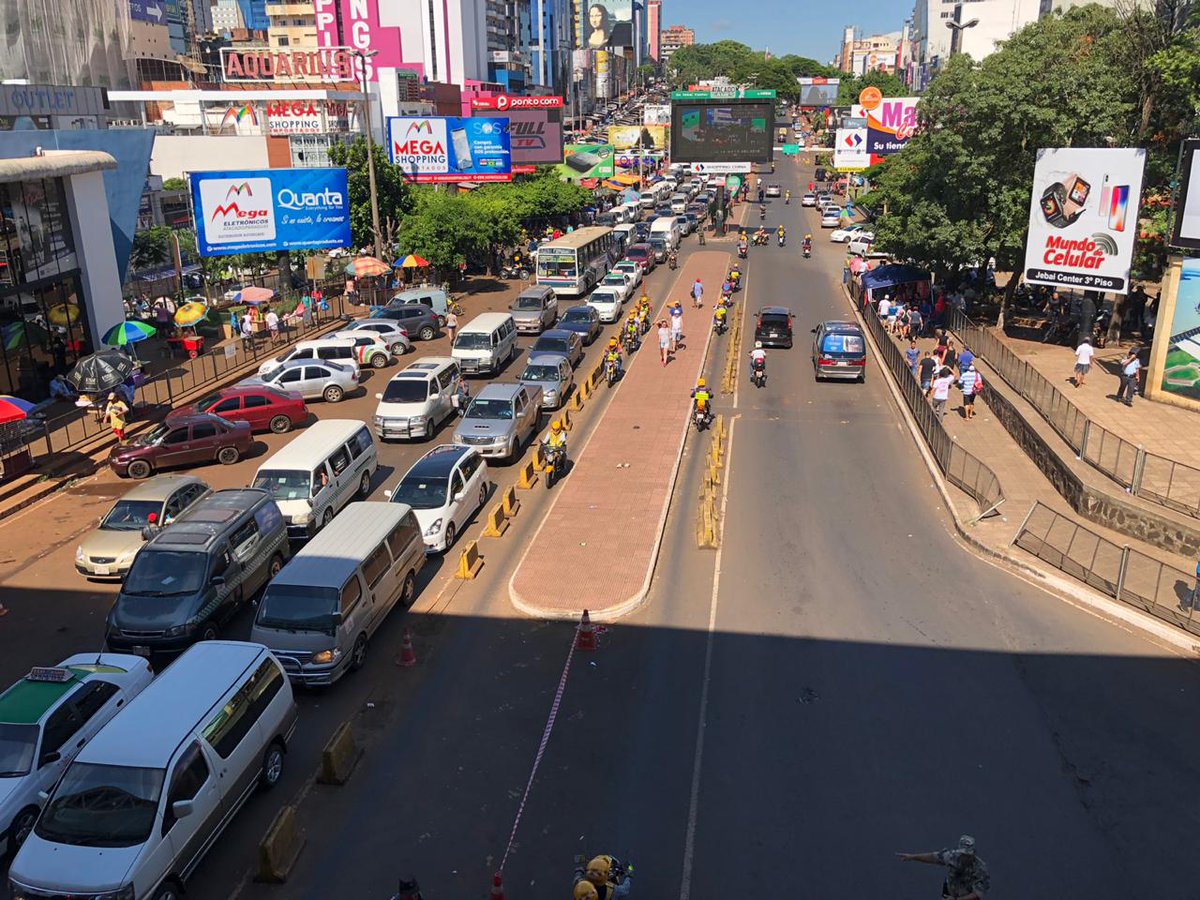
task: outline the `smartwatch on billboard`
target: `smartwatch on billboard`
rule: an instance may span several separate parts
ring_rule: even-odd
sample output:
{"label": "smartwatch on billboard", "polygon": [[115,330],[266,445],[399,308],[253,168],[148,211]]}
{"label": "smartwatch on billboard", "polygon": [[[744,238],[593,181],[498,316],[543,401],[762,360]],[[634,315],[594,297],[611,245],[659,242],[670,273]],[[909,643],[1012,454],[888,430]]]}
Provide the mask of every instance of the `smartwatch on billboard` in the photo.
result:
{"label": "smartwatch on billboard", "polygon": [[1082,213],[1091,188],[1090,184],[1079,175],[1073,173],[1061,181],[1051,184],[1044,191],[1040,202],[1043,215],[1047,222],[1054,227],[1065,228],[1077,220]]}

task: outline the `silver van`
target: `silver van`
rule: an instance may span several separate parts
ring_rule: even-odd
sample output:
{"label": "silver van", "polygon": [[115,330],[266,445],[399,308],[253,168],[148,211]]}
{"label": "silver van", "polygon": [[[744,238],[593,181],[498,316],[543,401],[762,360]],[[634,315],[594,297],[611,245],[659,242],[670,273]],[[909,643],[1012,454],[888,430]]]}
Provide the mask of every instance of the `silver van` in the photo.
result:
{"label": "silver van", "polygon": [[258,376],[264,377],[272,373],[285,363],[292,360],[321,360],[338,363],[353,368],[357,376],[360,365],[360,356],[354,340],[346,337],[325,337],[306,341],[300,341],[293,347],[278,356],[261,363],[257,372]]}
{"label": "silver van", "polygon": [[381,440],[431,438],[441,423],[456,412],[455,399],[461,377],[457,361],[448,357],[426,357],[417,360],[390,380],[382,393],[375,394],[379,402],[374,417],[375,433]]}
{"label": "silver van", "polygon": [[463,374],[495,373],[515,355],[517,335],[515,323],[511,314],[497,312],[480,314],[460,328],[455,338],[451,355],[458,363]]}
{"label": "silver van", "polygon": [[337,512],[354,498],[365,499],[370,493],[371,478],[378,466],[377,450],[369,429],[363,422],[351,420],[326,420],[316,422],[262,464],[255,476],[252,486],[266,491],[276,500],[286,522],[289,538],[304,540],[329,523]]}
{"label": "silver van", "polygon": [[415,600],[416,578],[425,561],[425,545],[420,526],[411,507],[403,503],[359,502],[351,504],[326,528],[310,541],[270,584],[260,604],[250,638],[273,650],[290,679],[300,684],[327,685],[363,665],[370,638],[397,603],[407,608]]}
{"label": "silver van", "polygon": [[194,645],[143,690],[87,743],[68,767],[8,871],[13,900],[67,897],[105,898],[109,900],[177,900],[203,856],[257,788],[269,789],[279,782],[297,715],[292,689],[279,664],[265,647],[253,643],[214,641]]}

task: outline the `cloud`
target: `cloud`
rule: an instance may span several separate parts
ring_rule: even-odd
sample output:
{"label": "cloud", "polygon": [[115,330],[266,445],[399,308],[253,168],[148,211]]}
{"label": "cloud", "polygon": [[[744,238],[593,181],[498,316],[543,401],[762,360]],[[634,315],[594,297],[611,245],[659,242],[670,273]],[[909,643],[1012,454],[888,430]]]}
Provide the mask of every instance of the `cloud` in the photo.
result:
{"label": "cloud", "polygon": [[735,24],[730,20],[726,19],[718,19],[711,22],[709,27],[711,31],[719,33],[726,33],[732,30]]}

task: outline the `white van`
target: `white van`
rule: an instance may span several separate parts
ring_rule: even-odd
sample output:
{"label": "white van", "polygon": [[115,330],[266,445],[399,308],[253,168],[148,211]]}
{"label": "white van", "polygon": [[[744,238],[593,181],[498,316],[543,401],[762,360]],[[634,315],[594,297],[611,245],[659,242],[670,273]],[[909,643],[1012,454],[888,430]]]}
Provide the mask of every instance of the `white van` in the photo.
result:
{"label": "white van", "polygon": [[360,366],[360,356],[356,348],[356,341],[348,337],[327,337],[305,341],[301,341],[280,355],[262,363],[258,370],[259,377],[264,377],[272,373],[284,363],[291,360],[318,359],[343,364],[354,369],[357,373]]}
{"label": "white van", "polygon": [[356,496],[363,500],[369,495],[371,478],[377,467],[377,451],[369,429],[363,422],[350,420],[325,420],[314,423],[261,465],[251,486],[265,490],[274,498],[288,526],[288,536],[294,540],[305,540],[330,522],[336,513]]}
{"label": "white van", "polygon": [[54,790],[35,827],[14,860],[8,874],[13,898],[85,897],[178,899],[189,876],[256,788],[270,789],[279,782],[297,714],[291,687],[279,663],[263,645],[242,642],[208,641],[193,645],[101,729],[77,755]]}
{"label": "white van", "polygon": [[398,603],[408,608],[416,597],[416,577],[426,560],[426,550],[418,519],[408,504],[385,502],[354,502],[294,556],[269,585],[259,605],[250,640],[266,645],[274,652],[291,681],[311,685],[327,685],[363,665],[370,637]]}
{"label": "white van", "polygon": [[685,212],[689,201],[688,195],[682,192],[678,192],[671,195],[670,200],[670,206],[672,213],[677,215]]}
{"label": "white van", "polygon": [[631,246],[632,244],[637,242],[636,233],[636,229],[633,224],[627,223],[614,227],[613,232],[614,235],[622,235],[625,243],[625,247]]}
{"label": "white van", "polygon": [[458,363],[463,374],[495,373],[515,355],[517,333],[511,313],[482,313],[460,328],[455,338],[452,350],[452,358]]}
{"label": "white van", "polygon": [[374,418],[375,434],[381,439],[411,439],[431,437],[443,421],[455,413],[454,399],[461,379],[458,363],[450,357],[425,357],[416,361],[390,380],[382,393],[375,394],[379,402]]}
{"label": "white van", "polygon": [[650,233],[651,239],[658,234],[665,239],[669,250],[678,248],[681,238],[679,225],[673,217],[663,217],[656,218],[651,224]]}

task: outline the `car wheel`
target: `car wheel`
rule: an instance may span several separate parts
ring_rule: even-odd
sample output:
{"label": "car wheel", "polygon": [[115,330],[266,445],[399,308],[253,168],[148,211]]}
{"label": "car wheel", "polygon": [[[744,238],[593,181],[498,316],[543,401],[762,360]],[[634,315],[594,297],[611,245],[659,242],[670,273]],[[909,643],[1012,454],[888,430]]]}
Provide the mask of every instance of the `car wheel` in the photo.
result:
{"label": "car wheel", "polygon": [[268,571],[268,580],[271,580],[279,574],[283,567],[284,563],[281,557],[277,554],[272,557],[272,559]]}
{"label": "car wheel", "polygon": [[448,552],[454,544],[456,536],[456,527],[452,521],[446,526],[445,533],[445,540],[444,544],[445,552]]}
{"label": "car wheel", "polygon": [[357,671],[361,669],[364,664],[368,645],[367,639],[365,634],[359,634],[352,648],[349,665],[350,671]]}
{"label": "car wheel", "polygon": [[259,785],[262,790],[267,791],[276,786],[281,779],[284,765],[284,749],[277,740],[271,744],[264,753],[260,771]]}
{"label": "car wheel", "polygon": [[426,325],[421,328],[418,333],[418,339],[425,341],[433,340],[436,335],[436,331],[431,325]]}
{"label": "car wheel", "polygon": [[335,403],[339,402],[343,399],[344,393],[343,389],[339,386],[335,385],[328,385],[321,396],[329,403]]}
{"label": "car wheel", "polygon": [[370,492],[370,473],[363,471],[360,481],[358,493],[359,499],[366,500]]}
{"label": "car wheel", "polygon": [[176,882],[168,881],[161,885],[154,895],[154,900],[181,900],[182,894],[180,887]]}
{"label": "car wheel", "polygon": [[210,622],[201,630],[199,638],[200,641],[212,641],[217,639],[218,635],[218,630],[215,624]]}
{"label": "car wheel", "polygon": [[14,850],[20,847],[25,841],[33,830],[39,811],[36,807],[30,807],[21,811],[13,820],[9,833],[9,841]]}
{"label": "car wheel", "polygon": [[401,357],[406,354],[408,349],[404,343],[396,343],[391,346],[390,350],[393,355],[397,357]]}
{"label": "car wheel", "polygon": [[276,434],[284,434],[291,430],[292,426],[291,420],[286,415],[277,415],[270,420],[269,427],[270,431]]}
{"label": "car wheel", "polygon": [[218,461],[224,465],[231,465],[237,463],[240,458],[240,453],[236,447],[225,447],[220,449],[217,455]]}
{"label": "car wheel", "polygon": [[488,495],[488,486],[486,483],[480,486],[479,499],[477,510],[483,508],[486,503]]}
{"label": "car wheel", "polygon": [[333,517],[333,511],[331,508],[327,508],[324,513],[321,520],[321,528],[325,527],[329,524]]}
{"label": "car wheel", "polygon": [[129,477],[135,479],[143,479],[149,477],[152,473],[152,467],[150,463],[144,460],[135,460],[129,464],[127,470]]}
{"label": "car wheel", "polygon": [[405,579],[400,600],[401,604],[406,608],[411,606],[415,600],[415,575],[410,571]]}
{"label": "car wheel", "polygon": [[388,355],[381,353],[377,353],[372,357],[371,364],[373,368],[381,369],[387,366],[389,359]]}

